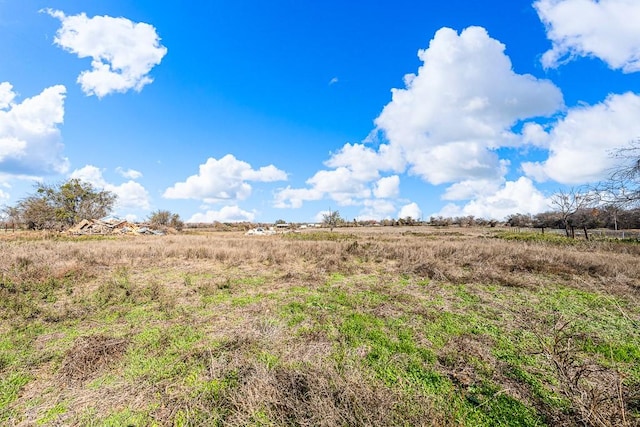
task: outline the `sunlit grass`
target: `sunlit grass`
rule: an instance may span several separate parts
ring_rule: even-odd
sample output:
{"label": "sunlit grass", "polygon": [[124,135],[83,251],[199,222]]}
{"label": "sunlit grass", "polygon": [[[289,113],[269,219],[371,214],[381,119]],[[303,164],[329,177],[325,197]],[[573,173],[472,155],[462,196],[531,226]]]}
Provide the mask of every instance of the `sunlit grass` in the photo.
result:
{"label": "sunlit grass", "polygon": [[[0,261],[7,266],[0,277],[0,424],[49,425],[421,425],[465,425],[469,426],[578,424],[590,416],[579,394],[598,396],[590,402],[609,425],[637,422],[640,390],[640,309],[636,297],[640,275],[637,246],[613,242],[567,243],[565,236],[543,237],[503,231],[496,240],[494,230],[438,234],[426,228],[407,231],[304,232],[263,239],[220,233],[119,240],[28,238],[3,243],[12,249],[0,252]],[[79,344],[92,337],[122,344],[121,351],[79,354]],[[87,360],[86,372],[68,373],[71,363]]]}

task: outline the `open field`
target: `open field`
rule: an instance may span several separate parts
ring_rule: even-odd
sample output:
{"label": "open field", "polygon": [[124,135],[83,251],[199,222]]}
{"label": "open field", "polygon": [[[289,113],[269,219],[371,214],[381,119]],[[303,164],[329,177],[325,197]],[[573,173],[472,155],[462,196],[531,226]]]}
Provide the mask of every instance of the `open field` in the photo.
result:
{"label": "open field", "polygon": [[218,425],[290,426],[447,425],[480,426],[513,425],[640,426],[640,244],[632,242],[566,240],[562,237],[484,229],[384,227],[253,237],[231,232],[203,232],[179,235],[106,238],[0,232],[0,425],[183,426]]}

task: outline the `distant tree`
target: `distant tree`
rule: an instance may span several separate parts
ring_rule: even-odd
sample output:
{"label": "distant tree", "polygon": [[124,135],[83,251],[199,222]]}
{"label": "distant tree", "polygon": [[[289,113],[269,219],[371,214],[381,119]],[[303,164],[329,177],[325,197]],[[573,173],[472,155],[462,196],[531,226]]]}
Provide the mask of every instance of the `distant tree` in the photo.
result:
{"label": "distant tree", "polygon": [[449,217],[446,218],[441,216],[435,217],[431,216],[429,220],[429,224],[435,226],[448,226],[452,224],[453,223],[453,219]]}
{"label": "distant tree", "polygon": [[618,165],[612,169],[607,180],[597,185],[595,190],[605,203],[614,205],[620,209],[640,205],[640,138],[630,142],[627,146],[619,148],[612,153],[612,157],[618,160]]}
{"label": "distant tree", "polygon": [[567,237],[575,237],[574,232],[575,223],[574,218],[577,212],[589,208],[596,202],[597,198],[594,192],[581,191],[574,188],[567,190],[562,190],[551,196],[551,204],[556,208],[556,212],[559,214],[566,233]]}
{"label": "distant tree", "polygon": [[607,202],[606,199],[600,198],[605,201],[601,208],[600,212],[606,227],[611,228],[615,230],[619,230],[620,220],[620,216],[624,213],[625,209],[619,203],[613,202]]}
{"label": "distant tree", "polygon": [[572,227],[579,227],[583,230],[584,234],[586,240],[589,240],[588,229],[600,228],[603,224],[602,219],[600,212],[597,208],[584,208],[577,211],[571,216],[570,221]]}
{"label": "distant tree", "polygon": [[176,229],[180,231],[184,228],[184,223],[180,218],[179,214],[173,213],[167,210],[158,210],[153,212],[152,212],[148,218],[148,222],[152,225],[158,227],[171,227]]}
{"label": "distant tree", "polygon": [[279,219],[275,221],[275,224],[286,224],[286,221],[282,219]]}
{"label": "distant tree", "polygon": [[618,221],[621,228],[634,229],[640,229],[640,208],[635,208],[631,209],[624,210],[619,213]]}
{"label": "distant tree", "polygon": [[0,212],[0,216],[4,224],[5,232],[10,226],[15,232],[16,225],[21,223],[20,218],[20,212],[18,208],[14,206],[4,206]]}
{"label": "distant tree", "polygon": [[462,216],[453,218],[452,223],[461,227],[470,227],[475,225],[476,221],[475,222],[475,218],[472,214],[467,216]]}
{"label": "distant tree", "polygon": [[168,226],[171,216],[171,212],[167,210],[158,210],[151,213],[148,218],[148,222],[152,225],[157,226]]}
{"label": "distant tree", "polygon": [[43,197],[35,195],[31,195],[19,201],[16,207],[19,213],[19,223],[24,224],[28,229],[33,230],[54,229],[52,228],[61,227],[63,223],[56,218],[56,211],[54,206]]}
{"label": "distant tree", "polygon": [[109,191],[96,189],[89,183],[76,179],[71,179],[63,183],[50,185],[42,183],[36,184],[36,192],[19,201],[15,207],[15,215],[19,218],[19,222],[24,224],[31,229],[43,229],[62,228],[71,226],[83,219],[102,218],[110,213],[116,200],[116,195]]}
{"label": "distant tree", "polygon": [[109,214],[112,210],[117,197],[114,193],[104,190],[97,190],[92,184],[76,179],[71,179],[58,187],[46,188],[47,195],[55,201],[54,203],[57,207],[57,215],[63,218],[67,225],[72,225],[83,219],[101,218]]}
{"label": "distant tree", "polygon": [[549,211],[545,212],[539,213],[533,216],[532,222],[532,226],[536,228],[541,228],[543,233],[545,228],[563,228],[563,223],[561,217],[557,212]]}
{"label": "distant tree", "polygon": [[339,212],[340,211],[331,211],[331,209],[328,213],[324,213],[322,216],[322,220],[323,224],[324,224],[330,228],[330,231],[334,231],[332,230],[344,221],[343,220]]}
{"label": "distant tree", "polygon": [[532,225],[533,219],[531,215],[527,214],[516,213],[508,216],[505,223],[511,227],[529,227]]}
{"label": "distant tree", "polygon": [[398,221],[400,225],[409,226],[414,226],[416,221],[410,216],[408,216],[404,218],[400,218]]}

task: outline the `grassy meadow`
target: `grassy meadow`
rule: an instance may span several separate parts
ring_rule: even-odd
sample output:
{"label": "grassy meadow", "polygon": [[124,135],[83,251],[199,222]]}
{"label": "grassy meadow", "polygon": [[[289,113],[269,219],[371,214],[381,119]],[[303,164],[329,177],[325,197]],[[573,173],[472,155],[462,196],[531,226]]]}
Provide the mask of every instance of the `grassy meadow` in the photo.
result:
{"label": "grassy meadow", "polygon": [[188,231],[180,235],[123,237],[46,235],[35,233],[0,233],[0,426],[420,426],[640,426],[640,244],[636,242],[571,240],[549,234],[515,233],[506,230],[421,227],[383,227],[311,231],[272,236],[246,236],[237,232]]}

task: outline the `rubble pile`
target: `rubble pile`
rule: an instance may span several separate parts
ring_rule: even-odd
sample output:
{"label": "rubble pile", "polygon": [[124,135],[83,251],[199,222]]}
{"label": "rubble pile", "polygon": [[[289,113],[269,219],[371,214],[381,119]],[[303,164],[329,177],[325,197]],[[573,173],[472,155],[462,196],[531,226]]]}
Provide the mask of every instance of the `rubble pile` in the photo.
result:
{"label": "rubble pile", "polygon": [[90,220],[84,219],[69,229],[68,233],[75,235],[110,235],[114,234],[145,235],[165,235],[163,231],[153,229],[148,226],[132,223],[128,221],[115,218],[104,218],[102,219],[94,219]]}
{"label": "rubble pile", "polygon": [[245,235],[255,235],[260,236],[271,235],[275,235],[276,231],[272,229],[264,229],[263,227],[259,227],[257,228],[251,229],[246,232]]}

